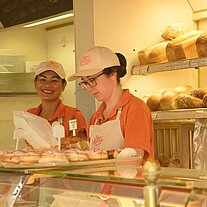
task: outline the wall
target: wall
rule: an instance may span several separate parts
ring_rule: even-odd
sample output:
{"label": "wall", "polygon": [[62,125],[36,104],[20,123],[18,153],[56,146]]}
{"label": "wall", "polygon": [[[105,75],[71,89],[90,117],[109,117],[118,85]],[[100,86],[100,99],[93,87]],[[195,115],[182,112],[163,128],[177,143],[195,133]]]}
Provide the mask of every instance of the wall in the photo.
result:
{"label": "wall", "polygon": [[[48,60],[52,59],[62,63],[65,69],[67,77],[75,72],[75,59],[74,32],[74,25],[69,25],[71,26],[67,26],[47,31],[47,44]],[[65,104],[66,104],[70,105],[74,107],[76,106],[75,87],[75,82],[68,82],[65,90],[62,94],[62,97],[61,97]]]}
{"label": "wall", "polygon": [[[201,67],[203,68],[199,68],[199,77],[200,83],[199,81],[200,87],[207,87],[207,67]],[[198,29],[205,31],[207,31],[207,19],[203,19],[203,20],[198,21]]]}
{"label": "wall", "polygon": [[[165,72],[154,74],[147,76],[130,75],[130,72],[132,65],[138,64],[137,53],[144,48],[152,45],[162,40],[161,35],[167,26],[173,23],[183,22],[192,29],[196,29],[196,25],[192,20],[192,11],[186,0],[176,0],[172,1],[168,0],[130,0],[130,4],[128,0],[102,0],[96,1],[94,0],[94,41],[95,45],[102,45],[110,47],[113,50],[117,52],[122,52],[126,57],[128,61],[128,75],[122,82],[124,88],[129,88],[131,92],[140,97],[151,93],[162,88],[168,87],[172,87],[179,84],[189,84],[193,86],[197,86],[197,70],[186,70],[169,72]],[[107,14],[102,12],[107,10]]]}
{"label": "wall", "polygon": [[[43,29],[25,29],[5,30],[0,32],[0,36],[1,42],[0,49],[10,49],[14,50],[17,54],[22,55],[26,55],[26,60],[29,61],[52,59],[59,61],[63,64],[66,70],[66,74],[68,75],[74,72],[74,67],[75,63],[74,58],[74,31],[73,26],[69,26],[60,28],[53,30],[47,31]],[[31,96],[14,96],[0,97],[0,149],[12,149],[15,147],[15,143],[13,139],[12,140],[14,127],[13,120],[12,111],[19,110],[26,110],[31,107],[37,106],[40,102],[39,98],[35,95]],[[70,105],[75,106],[75,100],[74,83],[70,83],[72,84],[68,84],[62,97],[65,103]],[[65,47],[62,47],[61,37],[65,37],[66,43]],[[22,141],[21,146],[24,146]]]}
{"label": "wall", "polygon": [[[47,55],[46,35],[46,31],[42,30],[24,29],[17,29],[13,30],[9,30],[1,31],[0,36],[1,42],[0,49],[10,49],[14,50],[16,54],[21,55],[25,55],[26,60],[31,60],[29,61],[46,59]],[[1,97],[0,100],[0,148],[7,149],[14,148],[15,144],[13,140],[13,133],[14,127],[13,120],[12,111],[17,110],[26,110],[26,109],[36,105],[39,103],[39,99],[35,96],[12,96],[10,97]]]}

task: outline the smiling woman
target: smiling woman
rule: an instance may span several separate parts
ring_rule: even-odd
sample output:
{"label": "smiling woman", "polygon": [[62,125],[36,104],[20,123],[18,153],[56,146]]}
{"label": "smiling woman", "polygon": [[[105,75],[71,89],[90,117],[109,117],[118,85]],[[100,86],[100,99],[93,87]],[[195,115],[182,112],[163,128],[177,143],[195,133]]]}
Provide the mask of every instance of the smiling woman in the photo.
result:
{"label": "smiling woman", "polygon": [[40,99],[41,99],[41,103],[38,107],[34,108],[28,109],[28,112],[42,117],[48,120],[48,122],[52,125],[53,122],[57,121],[64,126],[65,132],[65,138],[74,136],[72,131],[69,130],[69,120],[77,120],[77,125],[76,136],[86,138],[86,122],[80,110],[63,104],[60,98],[61,94],[65,90],[66,83],[65,76],[66,78],[65,72],[63,67],[60,63],[53,61],[46,61],[41,63],[40,63],[39,67],[35,74],[34,85],[35,83],[35,88]]}

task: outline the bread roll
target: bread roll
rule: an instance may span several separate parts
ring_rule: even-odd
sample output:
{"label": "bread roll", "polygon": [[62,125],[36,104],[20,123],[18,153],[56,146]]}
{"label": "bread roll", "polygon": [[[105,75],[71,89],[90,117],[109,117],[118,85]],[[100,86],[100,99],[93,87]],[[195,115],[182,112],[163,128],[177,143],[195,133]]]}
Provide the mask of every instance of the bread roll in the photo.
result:
{"label": "bread roll", "polygon": [[207,95],[206,93],[203,97],[203,103],[206,108],[207,106]]}
{"label": "bread roll", "polygon": [[207,88],[196,88],[198,89],[193,89],[188,93],[192,96],[198,98],[203,99],[204,95],[207,94]]}
{"label": "bread roll", "polygon": [[166,60],[167,60],[165,48],[169,41],[163,41],[146,48],[138,52],[138,58],[139,62],[141,65],[146,64],[152,63],[159,62]]}
{"label": "bread roll", "polygon": [[160,100],[160,105],[162,110],[170,110],[174,109],[174,101],[178,95],[178,93],[171,91],[169,91],[164,94],[162,96]]}
{"label": "bread roll", "polygon": [[164,41],[166,42],[162,42],[152,49],[148,56],[150,64],[151,63],[157,63],[165,61],[167,61],[166,51],[166,47],[169,42],[170,41]]}
{"label": "bread roll", "polygon": [[[204,32],[199,30],[194,30],[192,31],[191,31],[181,35],[173,40],[167,44],[166,49],[166,54],[168,61],[174,61],[178,60],[180,56],[185,56],[182,54],[180,54],[176,56],[175,46],[180,44],[183,45],[182,43],[183,41],[185,45],[186,43],[186,46],[182,46],[187,49],[190,43],[191,45],[192,43],[192,41],[199,37]],[[186,56],[192,56],[192,54],[188,55]],[[179,49],[177,47],[177,49],[179,53]],[[182,47],[180,52],[181,53],[182,51]],[[188,52],[191,53],[193,52]],[[194,43],[195,45],[195,42]]]}
{"label": "bread roll", "polygon": [[207,33],[205,33],[201,34],[197,39],[196,42],[196,46],[198,57],[206,57],[207,55]]}
{"label": "bread roll", "polygon": [[189,95],[187,94],[179,94],[175,100],[174,103],[174,108],[179,109],[185,109],[198,108],[202,108],[204,106],[203,101],[203,100]]}
{"label": "bread roll", "polygon": [[180,94],[181,93],[186,93],[193,89],[193,87],[189,85],[180,85],[176,87],[175,88],[174,90],[175,92]]}
{"label": "bread roll", "polygon": [[165,39],[168,40],[174,39],[179,36],[190,31],[190,28],[188,27],[183,23],[175,23],[177,24],[173,24],[169,26],[168,26],[161,36]]}
{"label": "bread roll", "polygon": [[174,92],[174,88],[165,88],[164,90],[163,88],[162,95],[163,95],[168,92]]}
{"label": "bread roll", "polygon": [[153,94],[149,96],[146,102],[147,105],[151,111],[160,111],[161,109],[160,102],[161,94]]}

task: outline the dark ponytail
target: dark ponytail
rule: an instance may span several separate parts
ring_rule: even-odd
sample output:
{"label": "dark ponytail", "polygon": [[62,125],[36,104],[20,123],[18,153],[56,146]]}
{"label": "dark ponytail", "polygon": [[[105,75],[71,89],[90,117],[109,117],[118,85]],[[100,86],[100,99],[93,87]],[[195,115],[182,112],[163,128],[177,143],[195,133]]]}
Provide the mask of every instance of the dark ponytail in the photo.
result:
{"label": "dark ponytail", "polygon": [[103,70],[104,74],[108,74],[108,75],[114,71],[118,72],[117,73],[117,79],[119,83],[120,79],[120,78],[124,77],[126,75],[127,71],[126,69],[127,63],[125,56],[120,53],[115,53],[117,56],[119,60],[120,64],[120,66],[114,66],[106,68]]}

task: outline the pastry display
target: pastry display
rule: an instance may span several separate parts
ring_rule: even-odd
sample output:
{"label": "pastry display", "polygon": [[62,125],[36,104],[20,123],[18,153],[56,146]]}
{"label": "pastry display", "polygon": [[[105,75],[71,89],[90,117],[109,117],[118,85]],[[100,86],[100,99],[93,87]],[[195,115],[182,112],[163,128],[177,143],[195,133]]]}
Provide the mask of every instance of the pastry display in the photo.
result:
{"label": "pastry display", "polygon": [[48,150],[42,153],[42,155],[39,161],[39,163],[43,163],[58,162],[68,162],[68,160],[64,152],[54,149],[53,150],[51,149],[49,150]]}
{"label": "pastry display", "polygon": [[127,148],[121,151],[115,149],[106,151],[107,150],[89,150],[69,149],[59,150],[55,148],[49,148],[51,149],[37,150],[8,150],[10,151],[4,150],[0,150],[0,154],[1,162],[8,164],[23,164],[54,163],[62,163],[75,162],[94,161],[111,159],[115,159],[119,157],[121,153],[122,154],[125,153],[127,158],[128,154],[125,152]]}
{"label": "pastry display", "polygon": [[75,137],[68,137],[64,138],[61,144],[61,148],[64,149],[76,149],[85,150],[89,150],[89,145],[88,141],[82,138],[74,136]]}
{"label": "pastry display", "polygon": [[0,162],[3,162],[4,156],[7,152],[6,150],[0,150]]}
{"label": "pastry display", "polygon": [[26,151],[21,155],[20,159],[20,163],[28,164],[29,162],[29,164],[34,163],[38,163],[42,156],[42,152],[40,151]]}
{"label": "pastry display", "polygon": [[25,152],[21,150],[10,150],[12,151],[7,151],[4,155],[3,162],[6,163],[15,164],[19,164],[20,162],[21,157]]}
{"label": "pastry display", "polygon": [[70,162],[76,162],[87,161],[89,160],[88,156],[87,151],[83,151],[74,149],[70,149],[68,150],[64,150],[64,152],[67,158]]}
{"label": "pastry display", "polygon": [[95,151],[93,150],[89,150],[87,154],[88,154],[89,160],[97,160],[108,159],[108,156],[107,151],[103,150],[99,150]]}

